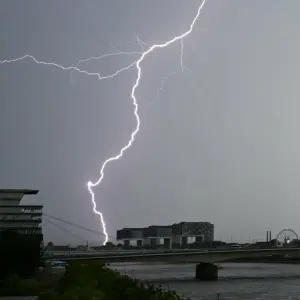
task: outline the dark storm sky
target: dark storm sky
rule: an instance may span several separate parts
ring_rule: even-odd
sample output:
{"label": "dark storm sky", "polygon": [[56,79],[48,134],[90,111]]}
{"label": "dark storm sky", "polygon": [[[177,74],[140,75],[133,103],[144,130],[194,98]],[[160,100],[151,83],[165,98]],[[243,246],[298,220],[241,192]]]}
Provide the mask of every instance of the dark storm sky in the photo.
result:
{"label": "dark storm sky", "polygon": [[[160,97],[153,102],[163,78],[178,68],[180,60],[180,43],[156,52],[143,63],[143,76],[137,94],[140,106],[141,130],[134,145],[122,160],[109,165],[102,185],[95,190],[98,207],[104,212],[109,234],[114,235],[117,228],[128,226],[144,226],[154,224],[168,224],[180,221],[212,221],[216,227],[216,238],[240,240],[264,238],[266,228],[275,233],[282,228],[293,228],[300,233],[298,218],[300,189],[299,94],[299,57],[300,1],[258,0],[208,0],[192,34],[185,41],[184,63],[189,70],[169,78]],[[31,59],[16,63],[0,65],[0,134],[1,138],[0,175],[1,188],[36,188],[42,190],[36,199],[26,199],[26,203],[43,203],[45,212],[96,230],[100,229],[98,218],[93,213],[85,182],[97,179],[101,163],[125,144],[135,125],[130,92],[136,73],[131,69],[112,80],[99,82],[94,78],[74,73],[71,85],[70,72],[51,67],[36,65]],[[200,0],[182,0],[36,1],[0,1],[0,61],[30,54],[41,60],[69,66],[84,58],[114,51],[114,47],[127,51],[141,51],[135,40],[136,35],[149,44],[162,42],[186,30],[195,14]],[[81,65],[86,69],[108,74],[129,63],[135,57],[116,57]],[[44,229],[46,239],[62,243],[79,241],[45,222]],[[99,236],[73,230],[95,244],[102,240]]]}

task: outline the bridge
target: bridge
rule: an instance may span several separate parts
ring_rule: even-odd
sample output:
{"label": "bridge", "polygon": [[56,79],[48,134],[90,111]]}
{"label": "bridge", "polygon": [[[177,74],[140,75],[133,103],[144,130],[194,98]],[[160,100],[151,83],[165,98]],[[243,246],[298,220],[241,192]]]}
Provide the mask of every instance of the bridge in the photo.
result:
{"label": "bridge", "polygon": [[208,251],[209,250],[189,249],[153,249],[149,250],[145,249],[133,250],[122,250],[116,249],[118,250],[90,250],[80,251],[76,250],[64,251],[49,251],[49,250],[44,252],[44,257],[47,258],[55,259],[59,258],[64,257],[68,259],[70,257],[86,257],[114,255],[131,255],[138,254],[136,255],[145,254],[151,254],[174,253],[182,253],[191,252]]}
{"label": "bridge", "polygon": [[188,249],[168,251],[126,251],[122,250],[114,251],[76,252],[50,253],[44,256],[44,259],[52,259],[68,261],[73,260],[85,260],[90,259],[97,260],[104,263],[121,262],[154,262],[152,261],[161,262],[205,262],[214,263],[223,262],[234,259],[277,255],[285,255],[300,256],[300,247],[295,248],[278,248],[256,249],[234,249],[212,250],[194,250]]}
{"label": "bridge", "polygon": [[300,248],[287,248],[283,247],[281,248],[255,249],[237,249],[215,250],[183,250],[179,251],[177,250],[162,252],[139,251],[139,253],[135,253],[124,251],[119,251],[112,253],[109,251],[99,253],[74,253],[70,255],[49,255],[45,258],[50,259],[54,259],[66,261],[77,260],[96,260],[102,263],[127,262],[170,262],[174,263],[183,262],[196,263],[196,278],[204,280],[218,279],[218,268],[215,263],[223,262],[234,259],[278,255],[283,255],[300,256]]}

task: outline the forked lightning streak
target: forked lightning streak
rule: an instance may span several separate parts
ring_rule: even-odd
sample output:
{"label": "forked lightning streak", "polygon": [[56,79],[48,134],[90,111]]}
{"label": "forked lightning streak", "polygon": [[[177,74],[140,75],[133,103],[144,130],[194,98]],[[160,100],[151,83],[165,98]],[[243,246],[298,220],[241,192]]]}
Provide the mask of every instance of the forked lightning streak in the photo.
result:
{"label": "forked lightning streak", "polygon": [[[131,96],[134,108],[134,113],[136,120],[136,126],[130,137],[128,142],[116,155],[105,160],[100,169],[100,175],[97,181],[94,182],[90,181],[87,184],[93,206],[93,210],[95,214],[99,215],[102,227],[103,233],[105,235],[104,246],[108,240],[108,235],[103,215],[101,211],[97,210],[97,206],[95,200],[95,194],[93,191],[93,187],[98,186],[102,181],[104,177],[104,171],[107,165],[111,162],[120,159],[123,155],[125,151],[131,147],[140,128],[140,118],[138,112],[139,109],[135,93],[139,85],[141,79],[142,71],[141,65],[145,58],[156,50],[161,48],[165,48],[180,40],[181,44],[181,53],[180,62],[181,70],[184,70],[183,61],[183,39],[189,35],[193,31],[195,24],[199,17],[202,9],[204,6],[207,0],[202,0],[198,9],[196,15],[190,24],[189,29],[185,32],[172,38],[164,43],[160,44],[147,45],[147,51],[142,47],[142,52],[118,52],[109,54],[105,54],[98,57],[92,57],[78,61],[77,65],[66,67],[56,63],[39,61],[34,56],[27,54],[18,58],[8,60],[0,61],[0,64],[17,62],[26,59],[32,59],[35,63],[43,65],[56,67],[65,70],[71,71],[71,75],[75,71],[90,76],[95,76],[98,80],[110,79],[127,70],[133,67],[135,67],[137,71],[136,79],[131,90]],[[95,59],[102,59],[109,56],[115,56],[118,55],[139,55],[139,58],[135,61],[111,74],[103,76],[96,72],[89,72],[83,69],[79,68],[79,64]],[[137,40],[141,47],[145,45],[146,44],[141,42],[138,37]],[[161,87],[162,90],[163,85]]]}

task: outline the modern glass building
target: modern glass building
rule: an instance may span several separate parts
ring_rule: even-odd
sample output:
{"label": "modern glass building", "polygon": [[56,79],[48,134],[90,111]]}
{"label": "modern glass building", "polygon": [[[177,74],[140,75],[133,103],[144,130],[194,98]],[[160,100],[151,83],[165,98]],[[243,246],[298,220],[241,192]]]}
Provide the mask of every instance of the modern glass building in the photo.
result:
{"label": "modern glass building", "polygon": [[21,201],[24,195],[34,195],[38,194],[39,190],[19,189],[0,189],[0,231],[7,230],[13,230],[18,232],[22,234],[29,234],[42,235],[42,213],[43,205],[24,205],[20,204]]}

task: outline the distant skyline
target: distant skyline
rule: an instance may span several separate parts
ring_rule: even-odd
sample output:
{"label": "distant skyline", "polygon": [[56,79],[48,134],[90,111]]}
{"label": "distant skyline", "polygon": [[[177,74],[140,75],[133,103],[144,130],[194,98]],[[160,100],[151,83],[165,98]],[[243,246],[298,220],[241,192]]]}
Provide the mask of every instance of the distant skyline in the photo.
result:
{"label": "distant skyline", "polygon": [[[96,191],[98,207],[105,213],[109,235],[114,236],[118,228],[148,226],[154,224],[170,224],[182,221],[208,221],[215,224],[215,237],[230,240],[265,239],[266,230],[271,229],[274,237],[283,228],[291,228],[300,233],[298,210],[300,163],[298,79],[300,42],[296,38],[300,29],[299,16],[300,2],[275,0],[229,1],[208,0],[192,34],[184,43],[184,64],[187,69],[168,78],[159,98],[156,97],[164,77],[178,69],[180,65],[180,43],[157,53],[145,61],[143,78],[137,94],[140,107],[141,129],[134,146],[121,161],[111,164],[106,170],[106,179]],[[0,129],[1,142],[0,169],[1,188],[35,188],[40,190],[38,197],[24,197],[24,203],[38,202],[44,205],[44,212],[95,230],[100,230],[98,217],[94,215],[85,182],[98,176],[101,163],[125,144],[134,126],[133,108],[129,95],[136,73],[132,69],[113,80],[100,82],[83,75],[69,72],[34,64],[30,59],[14,64],[0,65],[1,92]],[[54,0],[50,2],[12,0],[0,3],[0,26],[5,29],[0,32],[0,61],[30,54],[41,60],[71,66],[81,59],[115,51],[115,47],[124,51],[141,51],[135,40],[137,35],[148,44],[161,42],[187,29],[201,1],[157,0],[150,1],[137,0],[97,2],[65,1]],[[127,64],[133,58],[125,57],[114,57],[98,62],[85,64],[86,70],[108,74]],[[80,243],[79,239],[44,223],[45,240],[61,243]],[[100,243],[102,239],[91,233],[83,235],[87,240]],[[75,234],[82,235],[80,231],[74,230]]]}

